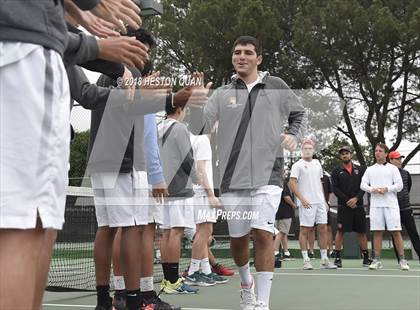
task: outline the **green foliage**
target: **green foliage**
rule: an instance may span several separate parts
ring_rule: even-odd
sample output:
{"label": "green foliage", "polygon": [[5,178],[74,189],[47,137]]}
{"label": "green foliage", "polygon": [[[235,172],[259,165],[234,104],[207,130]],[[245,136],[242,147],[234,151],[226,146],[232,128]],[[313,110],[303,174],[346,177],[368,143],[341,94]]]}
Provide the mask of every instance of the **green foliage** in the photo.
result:
{"label": "green foliage", "polygon": [[89,142],[89,131],[82,132],[76,132],[75,137],[71,145],[70,152],[70,167],[69,176],[70,180],[69,184],[72,186],[80,186],[82,182],[82,178],[84,177],[87,163],[87,154]]}
{"label": "green foliage", "polygon": [[[238,36],[248,34],[259,38],[263,46],[263,62],[260,69],[282,78],[294,89],[328,89],[341,100],[338,123],[322,129],[329,135],[339,133],[341,139],[347,139],[353,146],[361,164],[366,164],[373,155],[373,146],[380,141],[386,142],[393,149],[397,149],[402,140],[418,141],[418,127],[420,92],[420,0],[203,0],[162,0],[164,15],[147,21],[147,26],[158,36],[159,48],[155,50],[156,69],[166,76],[177,76],[193,71],[203,71],[216,87],[228,82],[233,72],[231,61],[232,44]],[[369,145],[370,154],[365,154],[364,145]],[[415,148],[407,159],[412,158],[419,148]],[[318,117],[319,111],[312,114]]]}

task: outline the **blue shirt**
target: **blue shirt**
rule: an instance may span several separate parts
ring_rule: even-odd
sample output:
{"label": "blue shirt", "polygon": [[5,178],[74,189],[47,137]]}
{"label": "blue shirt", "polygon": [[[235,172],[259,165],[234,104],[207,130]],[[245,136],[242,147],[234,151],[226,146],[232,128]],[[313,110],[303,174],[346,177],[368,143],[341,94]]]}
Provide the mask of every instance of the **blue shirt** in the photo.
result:
{"label": "blue shirt", "polygon": [[148,180],[149,184],[154,185],[164,182],[164,178],[163,171],[161,166],[159,149],[158,142],[156,120],[155,114],[149,114],[144,116],[144,145],[146,161]]}

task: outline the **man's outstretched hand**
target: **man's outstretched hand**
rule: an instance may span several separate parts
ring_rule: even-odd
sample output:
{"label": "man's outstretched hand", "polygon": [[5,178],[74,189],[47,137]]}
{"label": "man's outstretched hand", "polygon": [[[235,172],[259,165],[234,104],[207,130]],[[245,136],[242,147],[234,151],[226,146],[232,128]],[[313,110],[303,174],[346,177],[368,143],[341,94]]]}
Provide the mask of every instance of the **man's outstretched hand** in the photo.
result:
{"label": "man's outstretched hand", "polygon": [[143,68],[144,65],[149,58],[146,46],[134,38],[126,37],[112,37],[110,38],[98,40],[99,52],[98,58],[118,63],[121,63],[129,67]]}
{"label": "man's outstretched hand", "polygon": [[91,10],[93,14],[111,23],[124,34],[127,32],[124,25],[127,24],[131,27],[136,30],[141,27],[142,21],[140,15],[140,8],[131,0],[102,0]]}
{"label": "man's outstretched hand", "polygon": [[282,143],[281,141],[281,146],[284,148],[290,150],[288,151],[292,151],[296,149],[297,145],[296,137],[290,134],[282,134],[281,137]]}
{"label": "man's outstretched hand", "polygon": [[208,82],[205,86],[204,83],[204,73],[202,72],[194,72],[192,75],[192,81],[194,81],[193,85],[191,86],[192,88],[192,93],[189,99],[188,104],[188,105],[193,106],[202,106],[206,104],[208,100],[208,95],[211,88],[213,84],[212,82]]}

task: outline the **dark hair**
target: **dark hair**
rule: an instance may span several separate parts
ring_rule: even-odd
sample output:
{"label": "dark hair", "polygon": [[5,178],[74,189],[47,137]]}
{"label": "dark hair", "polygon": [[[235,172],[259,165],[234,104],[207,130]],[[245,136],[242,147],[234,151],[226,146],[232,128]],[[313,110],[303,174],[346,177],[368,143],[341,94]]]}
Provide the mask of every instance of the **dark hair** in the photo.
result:
{"label": "dark hair", "polygon": [[389,153],[389,149],[386,144],[382,143],[377,143],[375,147],[375,148],[378,147],[379,147],[385,151],[385,153],[389,154],[387,153]]}
{"label": "dark hair", "polygon": [[258,56],[262,55],[262,47],[259,41],[255,37],[249,36],[245,35],[247,36],[241,36],[234,41],[232,52],[233,53],[236,46],[239,45],[243,45],[250,44],[254,45],[255,51],[257,55]]}
{"label": "dark hair", "polygon": [[137,29],[139,30],[134,30],[133,28],[129,27],[127,27],[127,32],[126,36],[135,37],[136,37],[136,39],[144,44],[148,44],[150,46],[150,50],[151,49],[156,46],[156,42],[152,34],[148,31],[142,28]]}
{"label": "dark hair", "polygon": [[145,64],[143,68],[140,70],[141,74],[142,77],[147,76],[147,75],[152,73],[154,68],[153,64],[149,59]]}
{"label": "dark hair", "polygon": [[170,115],[175,114],[178,108],[184,109],[187,103],[187,101],[177,102],[174,101],[172,106],[172,96],[176,96],[173,93],[171,97],[171,95],[168,95],[166,102],[165,109],[166,115]]}

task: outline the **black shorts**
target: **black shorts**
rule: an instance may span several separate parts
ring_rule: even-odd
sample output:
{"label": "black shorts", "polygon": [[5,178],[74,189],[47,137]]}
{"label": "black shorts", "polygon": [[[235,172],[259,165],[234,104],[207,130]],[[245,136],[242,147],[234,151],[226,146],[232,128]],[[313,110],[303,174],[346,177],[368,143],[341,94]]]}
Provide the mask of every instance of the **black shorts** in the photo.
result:
{"label": "black shorts", "polygon": [[346,206],[339,206],[337,214],[337,229],[343,232],[349,232],[366,233],[366,214],[364,208],[359,206],[353,209]]}

